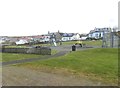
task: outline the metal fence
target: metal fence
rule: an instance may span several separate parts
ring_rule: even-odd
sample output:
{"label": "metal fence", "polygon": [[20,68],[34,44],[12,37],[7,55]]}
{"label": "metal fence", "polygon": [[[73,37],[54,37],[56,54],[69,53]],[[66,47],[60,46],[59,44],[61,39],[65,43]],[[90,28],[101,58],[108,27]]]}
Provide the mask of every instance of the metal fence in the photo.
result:
{"label": "metal fence", "polygon": [[109,32],[105,33],[105,31],[103,35],[103,40],[102,47],[119,47],[120,46],[119,42],[119,40],[120,42],[119,37],[116,33],[117,32]]}

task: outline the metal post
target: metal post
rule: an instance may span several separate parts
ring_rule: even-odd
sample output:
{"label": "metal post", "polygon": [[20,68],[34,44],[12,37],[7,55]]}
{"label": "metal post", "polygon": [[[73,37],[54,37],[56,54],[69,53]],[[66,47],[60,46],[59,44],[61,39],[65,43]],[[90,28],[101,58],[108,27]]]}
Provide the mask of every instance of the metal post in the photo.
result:
{"label": "metal post", "polygon": [[112,49],[114,45],[114,36],[112,31],[111,33],[111,45]]}
{"label": "metal post", "polygon": [[120,31],[118,31],[118,48],[120,48]]}
{"label": "metal post", "polygon": [[103,38],[102,47],[106,47],[106,43],[105,36],[105,32],[103,30]]}

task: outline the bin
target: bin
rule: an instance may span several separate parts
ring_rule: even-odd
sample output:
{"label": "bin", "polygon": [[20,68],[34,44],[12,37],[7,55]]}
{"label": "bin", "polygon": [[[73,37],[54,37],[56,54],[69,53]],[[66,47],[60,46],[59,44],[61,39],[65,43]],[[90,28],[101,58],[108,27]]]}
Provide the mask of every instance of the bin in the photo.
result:
{"label": "bin", "polygon": [[72,51],[76,51],[76,46],[74,44],[72,47]]}

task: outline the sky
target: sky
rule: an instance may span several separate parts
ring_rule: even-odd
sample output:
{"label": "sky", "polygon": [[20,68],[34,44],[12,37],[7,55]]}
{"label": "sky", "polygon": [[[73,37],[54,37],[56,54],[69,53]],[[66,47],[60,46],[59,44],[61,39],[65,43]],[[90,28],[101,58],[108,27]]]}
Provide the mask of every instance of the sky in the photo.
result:
{"label": "sky", "polygon": [[67,33],[78,33],[82,34],[83,33],[89,33],[90,30],[94,30],[95,27],[99,28],[108,27],[117,27],[118,25],[118,4],[119,0],[0,0],[0,36],[23,36],[36,35],[47,34],[49,30],[49,32],[56,32],[59,30],[60,32]]}

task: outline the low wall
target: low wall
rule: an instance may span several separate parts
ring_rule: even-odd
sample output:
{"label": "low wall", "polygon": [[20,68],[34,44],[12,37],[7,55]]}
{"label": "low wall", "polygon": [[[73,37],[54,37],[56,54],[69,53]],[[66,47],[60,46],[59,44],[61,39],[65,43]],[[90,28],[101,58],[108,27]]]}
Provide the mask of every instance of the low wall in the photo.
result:
{"label": "low wall", "polygon": [[34,54],[47,55],[51,55],[51,49],[48,47],[43,47],[37,48],[33,47],[35,48],[2,48],[2,52],[7,53],[21,53],[30,54]]}

